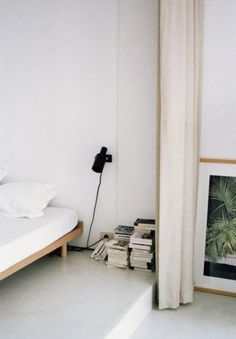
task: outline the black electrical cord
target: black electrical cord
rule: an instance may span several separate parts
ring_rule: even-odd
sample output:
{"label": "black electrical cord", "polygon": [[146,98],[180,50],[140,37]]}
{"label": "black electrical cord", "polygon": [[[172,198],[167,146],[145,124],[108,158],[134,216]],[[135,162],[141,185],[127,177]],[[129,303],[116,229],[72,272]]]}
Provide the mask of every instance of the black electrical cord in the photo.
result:
{"label": "black electrical cord", "polygon": [[88,237],[87,240],[86,247],[89,248],[90,246],[89,247],[89,242],[91,231],[93,224],[95,216],[96,209],[97,205],[98,197],[101,184],[102,178],[102,173],[101,171],[99,178],[99,184],[98,184],[96,196],[95,201],[93,212],[92,219],[90,224]]}
{"label": "black electrical cord", "polygon": [[70,245],[67,246],[67,249],[73,251],[78,251],[91,250],[95,250],[92,248],[91,247],[95,245],[101,241],[105,239],[108,239],[108,237],[106,234],[105,236],[94,243],[87,247],[81,247]]}
{"label": "black electrical cord", "polygon": [[95,245],[102,240],[108,237],[106,236],[105,236],[94,243],[90,245],[89,244],[90,237],[93,224],[94,221],[97,204],[99,192],[101,184],[102,178],[102,173],[101,171],[99,178],[99,183],[97,189],[96,195],[93,212],[92,219],[90,224],[88,236],[86,244],[86,247],[70,246],[69,244],[68,249],[69,250],[78,251],[89,250],[93,250],[91,247]]}

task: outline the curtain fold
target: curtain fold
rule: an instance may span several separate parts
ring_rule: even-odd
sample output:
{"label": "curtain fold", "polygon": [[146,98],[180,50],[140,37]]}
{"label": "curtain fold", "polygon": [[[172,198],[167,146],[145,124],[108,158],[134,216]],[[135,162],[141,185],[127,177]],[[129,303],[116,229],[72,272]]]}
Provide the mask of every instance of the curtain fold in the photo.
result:
{"label": "curtain fold", "polygon": [[193,248],[196,208],[197,176],[198,169],[199,119],[199,71],[202,7],[201,0],[159,0],[159,6],[159,82],[159,98],[160,102],[159,119],[160,127],[159,134],[159,181],[158,186],[159,196],[158,214],[159,218],[158,253],[158,267],[157,271],[159,308],[176,308],[181,304],[192,302],[193,298]]}

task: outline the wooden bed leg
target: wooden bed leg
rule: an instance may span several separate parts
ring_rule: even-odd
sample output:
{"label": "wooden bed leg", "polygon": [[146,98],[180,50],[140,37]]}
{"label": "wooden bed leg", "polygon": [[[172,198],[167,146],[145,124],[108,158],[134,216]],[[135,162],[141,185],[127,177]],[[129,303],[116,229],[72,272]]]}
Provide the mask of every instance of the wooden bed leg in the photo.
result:
{"label": "wooden bed leg", "polygon": [[61,248],[61,257],[67,257],[67,243],[66,243],[62,245]]}

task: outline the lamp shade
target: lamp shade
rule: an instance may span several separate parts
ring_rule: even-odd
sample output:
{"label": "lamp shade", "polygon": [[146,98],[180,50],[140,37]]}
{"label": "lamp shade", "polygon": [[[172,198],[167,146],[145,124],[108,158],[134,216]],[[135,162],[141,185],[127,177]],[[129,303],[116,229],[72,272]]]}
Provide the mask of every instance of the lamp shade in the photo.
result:
{"label": "lamp shade", "polygon": [[103,146],[100,151],[95,157],[95,159],[92,168],[93,171],[98,173],[102,173],[106,160],[106,156],[107,148]]}

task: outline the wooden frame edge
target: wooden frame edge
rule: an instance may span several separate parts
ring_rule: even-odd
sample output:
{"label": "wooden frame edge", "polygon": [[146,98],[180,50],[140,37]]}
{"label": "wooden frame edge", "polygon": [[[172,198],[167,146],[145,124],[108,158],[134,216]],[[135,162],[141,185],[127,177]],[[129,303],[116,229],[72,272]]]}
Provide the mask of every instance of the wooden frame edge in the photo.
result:
{"label": "wooden frame edge", "polygon": [[232,297],[236,297],[236,293],[232,292],[230,292],[219,290],[212,289],[199,287],[194,287],[194,291],[197,291],[205,293],[215,294],[219,295]]}
{"label": "wooden frame edge", "polygon": [[236,160],[235,159],[231,159],[215,158],[201,158],[199,159],[200,163],[211,163],[226,164],[236,164]]}
{"label": "wooden frame edge", "polygon": [[[213,158],[212,158],[201,158],[199,159],[200,163],[207,163],[224,164],[236,164],[236,160],[234,159]],[[209,289],[210,288],[195,287],[194,290],[197,291],[214,294],[221,295],[225,296],[236,297],[236,293],[219,290]]]}
{"label": "wooden frame edge", "polygon": [[83,222],[79,221],[76,227],[71,231],[55,241],[47,246],[26,258],[17,263],[0,273],[0,281],[1,281],[14,273],[30,264],[58,248],[62,247],[61,255],[62,257],[66,257],[66,247],[68,242],[76,238],[82,234],[83,232]]}

